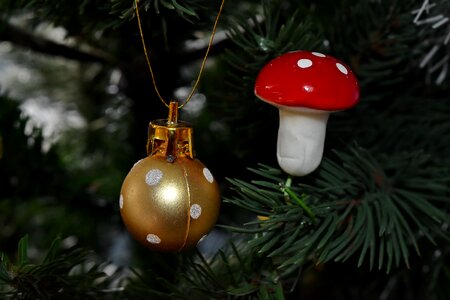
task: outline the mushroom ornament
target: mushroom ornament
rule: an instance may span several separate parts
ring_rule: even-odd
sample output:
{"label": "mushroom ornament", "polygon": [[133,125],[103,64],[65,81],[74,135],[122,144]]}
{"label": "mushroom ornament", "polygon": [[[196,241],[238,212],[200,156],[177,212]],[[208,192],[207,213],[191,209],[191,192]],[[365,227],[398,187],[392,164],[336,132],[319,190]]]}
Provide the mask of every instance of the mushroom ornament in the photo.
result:
{"label": "mushroom ornament", "polygon": [[348,66],[335,58],[318,52],[300,51],[294,51],[282,55],[269,62],[260,72],[257,77],[254,90],[256,96],[260,99],[279,108],[280,120],[277,147],[277,157],[279,165],[285,172],[294,176],[304,176],[314,171],[321,162],[323,152],[327,121],[330,113],[351,108],[359,102],[359,86],[355,76]]}

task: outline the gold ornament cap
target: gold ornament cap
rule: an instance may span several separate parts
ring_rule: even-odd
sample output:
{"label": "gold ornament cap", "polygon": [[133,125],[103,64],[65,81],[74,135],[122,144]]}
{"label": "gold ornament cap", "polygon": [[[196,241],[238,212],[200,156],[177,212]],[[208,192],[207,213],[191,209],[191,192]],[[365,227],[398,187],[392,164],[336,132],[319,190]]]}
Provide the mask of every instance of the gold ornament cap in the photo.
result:
{"label": "gold ornament cap", "polygon": [[195,155],[193,147],[193,129],[190,123],[178,120],[178,102],[172,100],[169,105],[169,112],[168,119],[161,119],[150,122],[148,132],[147,155],[152,156],[162,156],[166,158],[168,162],[174,162],[179,157],[186,157],[194,159]]}

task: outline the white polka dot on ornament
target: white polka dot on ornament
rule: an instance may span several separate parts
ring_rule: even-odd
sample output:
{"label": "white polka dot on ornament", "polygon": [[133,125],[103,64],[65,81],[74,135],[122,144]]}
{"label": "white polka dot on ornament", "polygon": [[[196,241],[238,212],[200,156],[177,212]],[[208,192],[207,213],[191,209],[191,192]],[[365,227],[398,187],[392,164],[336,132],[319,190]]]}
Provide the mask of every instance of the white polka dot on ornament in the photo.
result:
{"label": "white polka dot on ornament", "polygon": [[159,183],[163,176],[163,172],[161,170],[157,169],[152,169],[147,173],[145,177],[145,183],[146,181],[147,185],[152,186],[156,185]]}
{"label": "white polka dot on ornament", "polygon": [[208,182],[212,183],[214,180],[212,173],[208,170],[210,169],[204,168],[203,171],[203,173]]}
{"label": "white polka dot on ornament", "polygon": [[161,240],[157,235],[153,234],[148,234],[146,238],[149,243],[153,244],[157,244],[161,243]]}
{"label": "white polka dot on ornament", "polygon": [[197,204],[193,204],[190,209],[190,214],[193,219],[198,219],[200,216],[202,212],[202,210],[201,206]]}

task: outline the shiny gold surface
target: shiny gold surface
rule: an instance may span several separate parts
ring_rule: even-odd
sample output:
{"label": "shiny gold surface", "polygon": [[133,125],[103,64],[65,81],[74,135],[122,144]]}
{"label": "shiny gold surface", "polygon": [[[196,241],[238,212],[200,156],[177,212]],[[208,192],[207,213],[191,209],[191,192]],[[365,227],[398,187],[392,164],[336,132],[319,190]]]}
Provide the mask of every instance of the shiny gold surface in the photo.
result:
{"label": "shiny gold surface", "polygon": [[135,164],[123,182],[120,197],[120,210],[122,218],[129,232],[142,244],[152,249],[162,251],[178,251],[196,245],[198,241],[212,229],[218,217],[220,206],[220,195],[218,185],[209,170],[198,160],[194,158],[194,154],[192,138],[193,130],[189,123],[178,121],[178,102],[170,102],[168,119],[152,121],[149,126],[149,136],[147,146],[148,157]]}
{"label": "shiny gold surface", "polygon": [[[220,203],[220,196],[218,186],[216,181],[205,175],[209,172],[199,160],[185,157],[180,157],[170,164],[163,156],[149,156],[135,165],[126,177],[121,190],[121,216],[128,230],[139,242],[152,249],[162,251],[178,251],[196,245],[200,238],[209,232],[216,222],[219,213]],[[195,215],[196,210],[200,206],[201,212],[200,216]],[[193,215],[196,219],[191,216],[191,207],[196,204]]]}

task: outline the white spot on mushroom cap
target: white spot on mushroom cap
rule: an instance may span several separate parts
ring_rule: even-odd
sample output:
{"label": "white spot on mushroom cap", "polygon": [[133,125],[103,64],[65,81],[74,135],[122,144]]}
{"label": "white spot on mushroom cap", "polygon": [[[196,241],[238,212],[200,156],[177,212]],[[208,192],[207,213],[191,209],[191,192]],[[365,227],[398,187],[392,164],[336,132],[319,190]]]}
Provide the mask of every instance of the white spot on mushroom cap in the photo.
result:
{"label": "white spot on mushroom cap", "polygon": [[200,216],[202,212],[202,209],[200,205],[198,204],[193,204],[190,209],[190,214],[193,219],[198,219]]}
{"label": "white spot on mushroom cap", "polygon": [[340,72],[346,75],[348,74],[348,71],[346,67],[339,63],[336,63],[336,66]]}
{"label": "white spot on mushroom cap", "polygon": [[121,193],[119,199],[119,204],[121,210],[123,207],[124,199],[122,194]]}
{"label": "white spot on mushroom cap", "polygon": [[318,57],[327,57],[325,55],[319,52],[312,52],[312,54]]}
{"label": "white spot on mushroom cap", "polygon": [[148,234],[146,238],[149,243],[153,244],[157,244],[161,243],[161,240],[157,235],[153,234]]}
{"label": "white spot on mushroom cap", "polygon": [[297,63],[298,67],[302,68],[306,68],[311,67],[313,63],[312,62],[311,60],[307,59],[301,59],[297,61]]}
{"label": "white spot on mushroom cap", "polygon": [[161,170],[157,169],[152,169],[147,173],[145,177],[145,181],[149,186],[153,186],[159,183],[163,176],[163,172]]}
{"label": "white spot on mushroom cap", "polygon": [[208,170],[210,169],[204,168],[203,171],[203,173],[208,182],[212,183],[214,180],[212,173]]}

